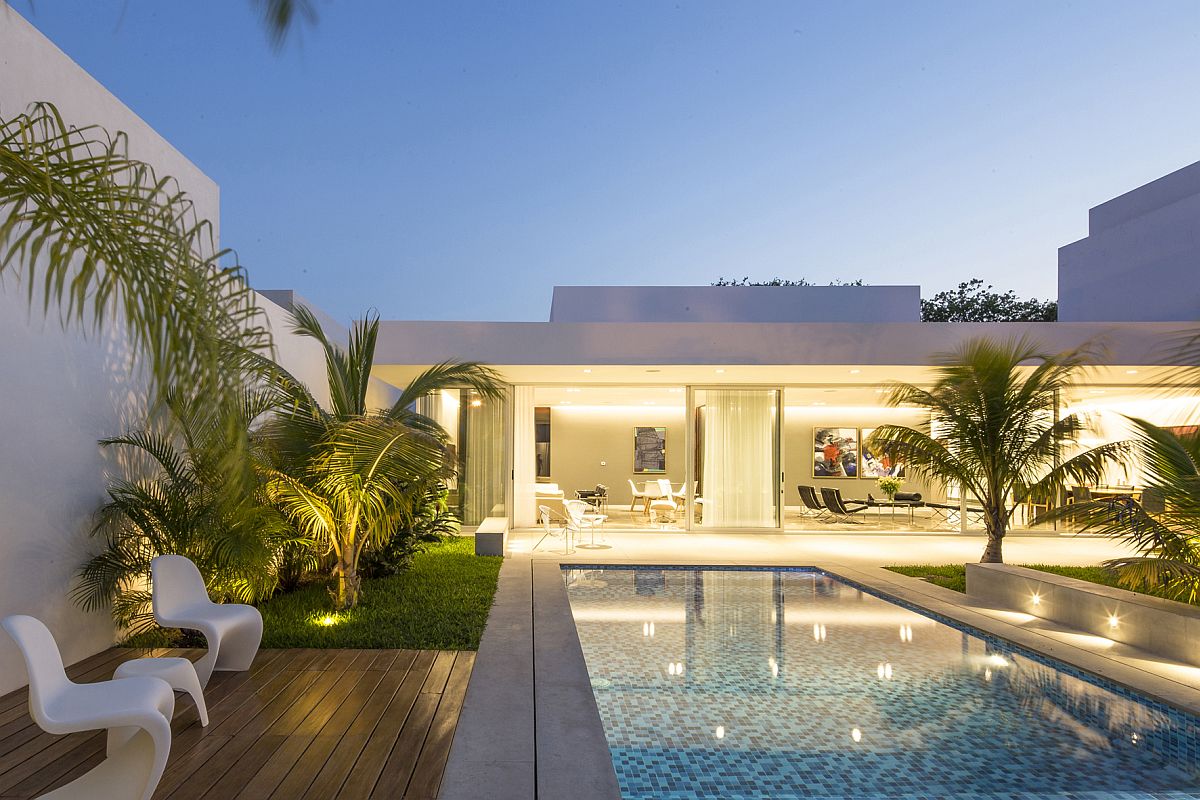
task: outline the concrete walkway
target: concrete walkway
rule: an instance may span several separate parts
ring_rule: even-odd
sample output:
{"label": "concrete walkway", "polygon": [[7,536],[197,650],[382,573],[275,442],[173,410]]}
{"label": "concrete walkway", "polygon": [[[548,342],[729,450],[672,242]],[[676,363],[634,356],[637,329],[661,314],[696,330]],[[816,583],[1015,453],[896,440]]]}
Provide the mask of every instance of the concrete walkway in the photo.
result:
{"label": "concrete walkway", "polygon": [[[568,559],[578,563],[635,562],[648,564],[667,563],[702,557],[709,564],[738,563],[748,560],[785,565],[811,565],[828,561],[863,567],[905,564],[949,564],[980,560],[986,541],[982,535],[950,533],[940,534],[917,534],[890,532],[835,534],[821,532],[796,534],[651,532],[623,531],[602,534],[609,549],[578,548]],[[1094,565],[1111,558],[1132,553],[1110,538],[1087,535],[1010,534],[1004,541],[1005,562],[1016,564]],[[515,553],[528,553],[542,535],[541,529],[518,531],[510,536],[510,550]],[[561,543],[548,539],[533,557],[541,559],[564,558]],[[586,545],[591,537],[585,536],[582,543]]]}

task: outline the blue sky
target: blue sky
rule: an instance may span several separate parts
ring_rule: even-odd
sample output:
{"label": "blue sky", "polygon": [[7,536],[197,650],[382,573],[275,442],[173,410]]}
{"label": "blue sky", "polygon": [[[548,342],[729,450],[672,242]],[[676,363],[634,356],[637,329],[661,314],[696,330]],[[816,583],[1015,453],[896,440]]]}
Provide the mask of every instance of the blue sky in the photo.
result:
{"label": "blue sky", "polygon": [[17,9],[222,186],[222,244],[235,248],[258,288],[293,288],[344,320],[372,307],[392,319],[545,319],[553,284],[706,284],[720,276],[921,284],[926,295],[972,276],[1041,297],[1055,295],[1056,248],[1086,235],[1087,208],[1200,158],[1200,2],[1071,2],[775,3],[605,2],[427,3],[318,0],[319,21],[279,53],[271,51],[249,1],[10,0]]}

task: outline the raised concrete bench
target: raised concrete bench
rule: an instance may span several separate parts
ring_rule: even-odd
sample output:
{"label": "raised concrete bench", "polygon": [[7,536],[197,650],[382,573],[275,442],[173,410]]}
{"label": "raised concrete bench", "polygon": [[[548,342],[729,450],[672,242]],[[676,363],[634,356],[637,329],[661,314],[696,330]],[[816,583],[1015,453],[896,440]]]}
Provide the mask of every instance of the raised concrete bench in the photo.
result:
{"label": "raised concrete bench", "polygon": [[1157,655],[1195,665],[1200,665],[1200,608],[1182,603],[1026,568],[997,564],[970,564],[966,565],[967,594],[973,599],[990,605],[1017,610],[1079,630],[1133,646]]}
{"label": "raised concrete bench", "polygon": [[486,517],[475,531],[475,555],[504,556],[507,548],[507,539],[509,528],[507,517]]}

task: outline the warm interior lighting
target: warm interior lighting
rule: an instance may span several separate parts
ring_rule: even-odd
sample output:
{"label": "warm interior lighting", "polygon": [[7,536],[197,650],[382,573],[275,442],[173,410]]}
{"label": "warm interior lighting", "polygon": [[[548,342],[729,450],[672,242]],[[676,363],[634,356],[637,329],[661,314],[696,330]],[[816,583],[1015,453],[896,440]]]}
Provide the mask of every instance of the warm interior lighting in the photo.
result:
{"label": "warm interior lighting", "polygon": [[862,737],[862,733],[860,729],[856,727],[852,729],[851,733],[851,737],[853,741],[857,743],[861,741]]}
{"label": "warm interior lighting", "polygon": [[1139,371],[1136,369],[1130,369],[1125,371],[1125,374],[1130,375],[1134,375],[1138,374]]}
{"label": "warm interior lighting", "polygon": [[723,368],[719,368],[715,370],[716,374],[723,374],[727,371]]}
{"label": "warm interior lighting", "polygon": [[588,368],[584,368],[586,369],[582,369],[583,373],[588,374],[592,373],[592,369]]}
{"label": "warm interior lighting", "polygon": [[850,375],[851,374],[860,374],[863,370],[855,368],[857,369],[853,369],[849,370]]}
{"label": "warm interior lighting", "polygon": [[477,408],[482,406],[482,399],[475,399],[471,401],[470,405]]}
{"label": "warm interior lighting", "polygon": [[577,393],[583,391],[579,388],[567,388],[565,391],[569,393]]}

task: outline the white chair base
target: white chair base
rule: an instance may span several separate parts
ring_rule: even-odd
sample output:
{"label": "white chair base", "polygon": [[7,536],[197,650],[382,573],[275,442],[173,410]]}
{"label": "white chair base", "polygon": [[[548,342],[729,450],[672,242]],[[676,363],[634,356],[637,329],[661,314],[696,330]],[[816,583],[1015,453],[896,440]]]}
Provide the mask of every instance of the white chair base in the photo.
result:
{"label": "white chair base", "polygon": [[139,728],[130,739],[110,753],[107,758],[91,770],[67,784],[39,797],[38,800],[96,800],[100,798],[135,798],[148,797],[155,787],[147,785],[156,767],[156,743],[152,736]]}
{"label": "white chair base", "polygon": [[118,667],[114,674],[114,678],[136,677],[154,677],[162,679],[176,691],[187,693],[192,699],[196,707],[202,726],[208,726],[209,720],[204,694],[196,670],[191,661],[185,658],[167,657],[163,658],[143,658],[125,662]]}

